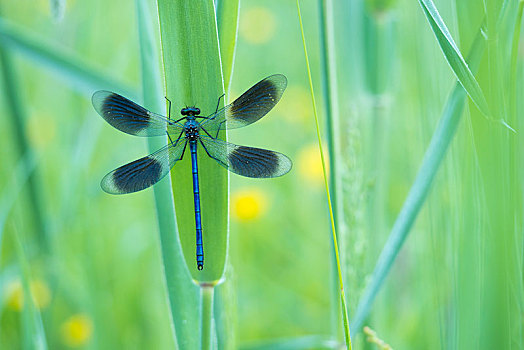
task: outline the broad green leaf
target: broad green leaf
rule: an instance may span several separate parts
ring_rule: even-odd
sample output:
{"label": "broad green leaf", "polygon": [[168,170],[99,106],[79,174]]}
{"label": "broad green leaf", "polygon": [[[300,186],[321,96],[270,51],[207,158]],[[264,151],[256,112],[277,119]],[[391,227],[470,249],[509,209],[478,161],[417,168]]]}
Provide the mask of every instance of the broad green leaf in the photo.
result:
{"label": "broad green leaf", "polygon": [[[180,109],[186,106],[197,106],[204,116],[214,112],[219,98],[224,93],[214,3],[210,0],[198,1],[184,0],[178,1],[158,0],[158,7],[165,79],[167,97],[172,101],[172,110],[173,118],[178,118]],[[198,284],[213,285],[218,283],[222,278],[226,259],[228,242],[228,175],[226,170],[220,166],[200,148],[198,154],[198,158],[204,253],[204,269],[200,271],[196,269],[195,214],[191,165],[191,157],[188,149],[183,160],[178,162],[171,172],[171,176],[178,229],[186,264],[193,278]]]}
{"label": "broad green leaf", "polygon": [[492,118],[486,98],[479,84],[468,66],[445,24],[437,10],[432,0],[418,0],[443,52],[447,61],[456,77],[474,103],[483,115],[488,118]]}

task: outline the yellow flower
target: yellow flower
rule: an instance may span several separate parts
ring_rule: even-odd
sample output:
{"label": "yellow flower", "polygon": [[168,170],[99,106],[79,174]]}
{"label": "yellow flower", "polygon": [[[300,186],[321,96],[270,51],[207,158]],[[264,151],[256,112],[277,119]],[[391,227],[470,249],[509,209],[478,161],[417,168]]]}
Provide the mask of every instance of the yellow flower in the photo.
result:
{"label": "yellow flower", "polygon": [[[6,301],[7,307],[15,311],[22,311],[24,304],[24,293],[22,284],[20,280],[16,279],[8,283],[5,289]],[[38,279],[30,282],[30,290],[33,302],[36,308],[43,309],[49,305],[51,298],[51,292],[47,284],[42,280]]]}
{"label": "yellow flower", "polygon": [[245,189],[232,194],[232,212],[234,217],[240,221],[246,221],[258,219],[266,213],[268,197],[265,193],[257,189]]}
{"label": "yellow flower", "polygon": [[38,148],[43,148],[49,144],[55,139],[56,133],[56,123],[54,118],[50,116],[37,113],[38,114],[31,114],[26,123],[26,132],[31,143],[33,147]]}
{"label": "yellow flower", "polygon": [[5,295],[6,305],[9,309],[16,311],[21,311],[23,308],[24,299],[23,301],[23,289],[20,279],[9,281],[5,288],[5,292],[4,290]]}
{"label": "yellow flower", "polygon": [[276,32],[276,21],[272,12],[263,7],[252,7],[245,12],[240,21],[240,34],[246,41],[255,44],[262,44],[271,40]]}
{"label": "yellow flower", "polygon": [[[312,185],[321,186],[324,184],[324,181],[321,158],[317,142],[307,146],[301,150],[298,156],[297,161],[298,172],[303,179]],[[326,164],[326,171],[329,175],[329,167],[327,161],[328,161],[327,157],[325,158]],[[324,153],[326,149],[323,144]]]}
{"label": "yellow flower", "polygon": [[86,344],[91,338],[93,331],[93,326],[92,321],[87,315],[83,314],[75,314],[69,318],[62,324],[61,329],[62,339],[63,343],[71,347],[78,347]]}

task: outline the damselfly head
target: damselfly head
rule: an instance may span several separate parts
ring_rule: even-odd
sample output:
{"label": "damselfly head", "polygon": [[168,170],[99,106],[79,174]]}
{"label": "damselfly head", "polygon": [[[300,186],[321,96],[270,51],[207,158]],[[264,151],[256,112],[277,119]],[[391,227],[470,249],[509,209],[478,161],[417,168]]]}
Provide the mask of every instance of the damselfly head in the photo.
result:
{"label": "damselfly head", "polygon": [[190,115],[194,116],[195,115],[199,115],[200,113],[200,109],[196,107],[192,106],[194,107],[186,107],[181,110],[181,114],[185,116],[189,116]]}

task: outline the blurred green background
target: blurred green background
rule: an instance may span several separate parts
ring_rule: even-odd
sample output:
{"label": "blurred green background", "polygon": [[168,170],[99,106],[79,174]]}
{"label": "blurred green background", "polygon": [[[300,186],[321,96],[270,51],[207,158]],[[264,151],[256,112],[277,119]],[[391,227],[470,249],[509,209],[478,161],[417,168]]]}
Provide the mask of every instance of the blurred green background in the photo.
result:
{"label": "blurred green background", "polygon": [[[147,154],[145,139],[122,134],[103,121],[91,106],[90,98],[95,89],[49,65],[30,52],[14,49],[3,37],[6,23],[15,25],[59,56],[65,52],[103,74],[113,86],[97,86],[136,97],[140,89],[139,50],[135,3],[129,1],[21,0],[0,2],[1,87],[0,108],[0,349],[34,348],[29,334],[44,334],[49,349],[161,349],[174,347],[164,283],[152,189],[121,197],[104,194],[98,183],[109,170]],[[277,108],[255,125],[229,132],[229,142],[277,150],[289,156],[295,164],[291,172],[282,178],[267,180],[249,179],[231,174],[230,254],[225,291],[235,308],[228,311],[237,345],[308,335],[330,336],[334,332],[331,319],[339,300],[332,300],[332,245],[329,217],[295,2],[275,0],[241,0],[238,38],[229,103],[262,78],[275,73],[285,74],[290,83]],[[522,196],[521,134],[507,134],[500,125],[488,122],[469,104],[428,198],[365,323],[386,342],[397,349],[523,348],[522,235],[522,207],[518,205]],[[340,118],[335,135],[339,141],[336,164],[341,181],[336,189],[341,253],[350,319],[415,177],[450,92],[456,80],[417,1],[354,1],[334,1],[337,76]],[[522,54],[519,50],[515,90],[506,84],[517,2],[510,1],[498,33],[501,47],[490,46],[490,57],[499,56],[503,94],[493,88],[493,62],[484,57],[478,78],[491,106],[505,105],[509,94],[519,95],[522,87]],[[434,2],[465,57],[483,18],[483,6],[479,1],[445,0]],[[318,1],[304,1],[301,5],[322,126],[325,130]],[[355,348],[376,348],[357,330],[352,330]],[[502,153],[486,156],[487,140],[498,140]],[[505,118],[517,132],[523,124],[507,111],[498,115]],[[498,324],[507,343],[485,331]],[[489,189],[499,176],[502,190],[491,194]],[[497,158],[510,158],[501,166],[490,161]],[[497,301],[507,304],[508,310],[499,313]],[[501,227],[496,219],[513,224],[511,228]],[[493,208],[508,209],[493,218]],[[505,276],[503,282],[490,279],[498,273]],[[497,239],[504,245],[490,252]],[[519,98],[515,108],[523,110]]]}

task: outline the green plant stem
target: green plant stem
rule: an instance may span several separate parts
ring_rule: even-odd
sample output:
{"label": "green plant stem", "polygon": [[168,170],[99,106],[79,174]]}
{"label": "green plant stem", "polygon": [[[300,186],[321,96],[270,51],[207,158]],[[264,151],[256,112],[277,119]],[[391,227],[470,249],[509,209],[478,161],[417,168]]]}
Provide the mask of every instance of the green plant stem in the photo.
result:
{"label": "green plant stem", "polygon": [[347,350],[352,348],[351,341],[345,295],[341,269],[337,239],[331,199],[328,182],[328,178],[326,172],[326,168],[320,132],[320,128],[319,124],[311,74],[303,25],[300,9],[299,0],[296,0],[297,11],[300,27],[304,52],[309,83],[312,103],[314,115],[319,148],[321,158],[324,182],[328,202],[331,225],[333,241],[337,264],[340,289],[340,299],[343,316],[344,330]]}
{"label": "green plant stem", "polygon": [[[433,135],[430,143],[425,153],[420,169],[389,235],[388,239],[379,257],[372,275],[371,281],[365,290],[358,305],[350,327],[354,330],[359,330],[370,311],[373,302],[392,266],[408,234],[429,193],[434,178],[443,160],[449,146],[454,136],[462,115],[467,94],[458,81],[448,100],[440,121]],[[485,46],[485,42],[479,30],[468,57],[468,61],[472,71],[477,71]]]}
{"label": "green plant stem", "polygon": [[210,285],[202,285],[201,288],[201,302],[202,306],[201,327],[201,337],[202,341],[201,348],[204,350],[208,350],[212,349],[213,343],[213,309],[214,286]]}
{"label": "green plant stem", "polygon": [[519,0],[517,13],[513,35],[511,52],[511,56],[510,71],[509,76],[510,84],[509,84],[511,93],[510,96],[510,108],[509,125],[517,125],[516,117],[517,85],[517,69],[518,49],[519,45],[522,20],[523,13],[524,7],[524,0]]}
{"label": "green plant stem", "polygon": [[11,209],[18,198],[21,191],[26,185],[28,180],[33,173],[37,165],[38,161],[34,156],[36,155],[32,152],[27,154],[18,160],[10,179],[0,196],[0,262],[2,259],[2,255],[3,235],[6,222]]}
{"label": "green plant stem", "polygon": [[[0,69],[3,79],[3,89],[9,110],[9,115],[14,135],[13,139],[16,144],[18,156],[24,159],[31,159],[33,151],[30,145],[25,132],[25,126],[26,112],[20,96],[20,92],[14,66],[9,53],[0,48]],[[50,245],[47,227],[44,218],[45,217],[43,208],[41,195],[37,181],[36,172],[31,172],[27,181],[28,195],[28,205],[32,217],[35,230],[41,251],[45,254],[49,253]],[[30,168],[29,162],[26,168]]]}
{"label": "green plant stem", "polygon": [[394,37],[388,37],[390,18],[389,13],[368,13],[365,20],[367,36],[366,62],[372,62],[366,67],[368,86],[372,95],[371,126],[371,133],[369,147],[372,158],[371,171],[372,177],[381,181],[375,181],[374,191],[370,196],[370,228],[374,235],[384,231],[385,224],[384,209],[387,198],[388,175],[387,166],[387,151],[389,136],[389,121],[386,100],[386,93],[391,73],[391,60],[387,58],[395,48]]}
{"label": "green plant stem", "polygon": [[[234,280],[233,269],[231,266],[227,266],[224,278],[226,280],[215,288],[214,297],[214,320],[217,348],[221,350],[235,350],[239,348],[236,346],[237,320],[237,306],[238,302],[237,297],[236,284]],[[230,259],[227,265],[231,264]]]}
{"label": "green plant stem", "polygon": [[[320,28],[321,34],[320,38],[321,54],[321,69],[323,98],[325,107],[327,138],[330,169],[329,178],[329,186],[333,189],[332,194],[333,209],[336,231],[340,232],[340,223],[339,206],[337,193],[340,191],[338,177],[338,162],[337,157],[339,145],[338,135],[336,131],[339,127],[339,117],[337,88],[336,56],[335,47],[333,5],[332,0],[319,0]],[[337,335],[340,329],[340,306],[338,300],[339,289],[338,288],[336,254],[332,246],[331,274],[330,317],[331,322],[330,329]]]}

